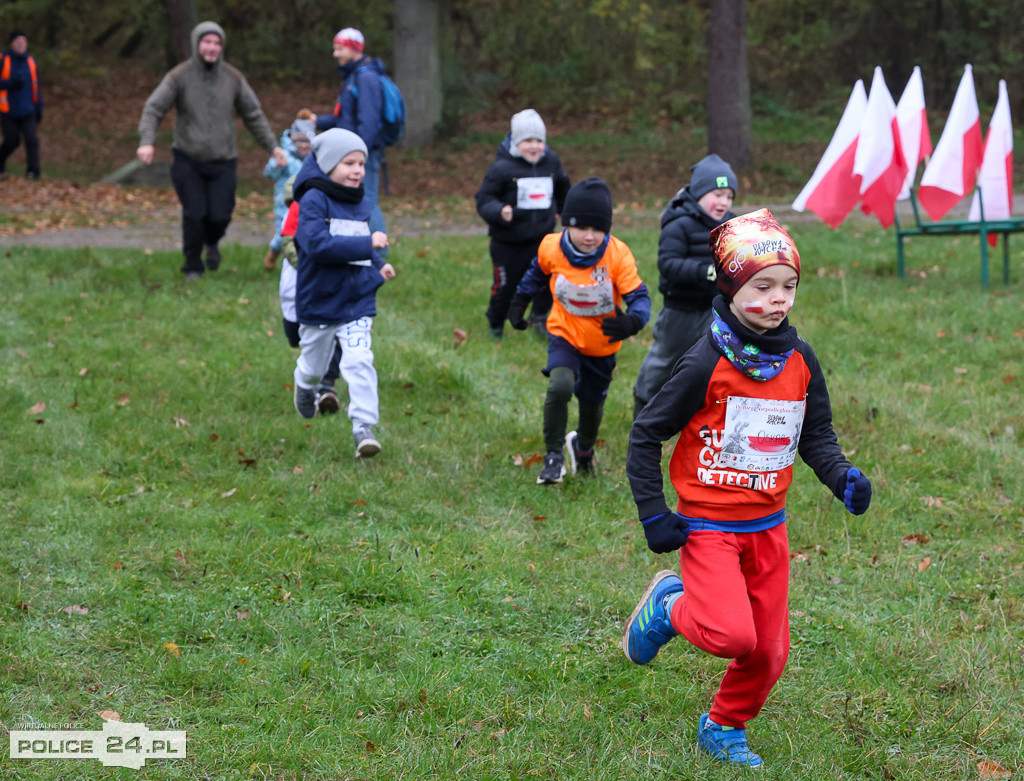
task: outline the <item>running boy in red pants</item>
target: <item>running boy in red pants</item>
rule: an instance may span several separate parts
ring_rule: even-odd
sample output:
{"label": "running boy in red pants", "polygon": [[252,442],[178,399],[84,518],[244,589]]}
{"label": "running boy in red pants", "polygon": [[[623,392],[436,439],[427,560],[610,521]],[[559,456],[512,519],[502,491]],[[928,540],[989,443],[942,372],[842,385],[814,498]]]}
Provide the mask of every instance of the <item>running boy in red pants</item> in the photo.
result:
{"label": "running boy in red pants", "polygon": [[[673,375],[638,416],[631,431],[627,473],[649,548],[657,554],[680,549],[681,578],[667,569],[655,575],[625,625],[621,648],[636,665],[650,662],[662,646],[679,633],[699,649],[731,660],[709,712],[698,719],[698,747],[726,763],[757,767],[763,760],[748,748],[745,726],[759,713],[785,665],[790,647],[788,605],[789,555],[784,506],[797,453],[852,514],[865,513],[872,497],[870,480],[848,462],[838,446],[824,375],[811,347],[788,322],[799,279],[800,257],[795,244],[766,208],[725,222],[710,234],[721,296],[715,298],[710,332],[678,363]],[[677,511],[669,511],[663,491],[661,468],[662,443],[680,434],[669,466],[670,479],[678,496]]]}

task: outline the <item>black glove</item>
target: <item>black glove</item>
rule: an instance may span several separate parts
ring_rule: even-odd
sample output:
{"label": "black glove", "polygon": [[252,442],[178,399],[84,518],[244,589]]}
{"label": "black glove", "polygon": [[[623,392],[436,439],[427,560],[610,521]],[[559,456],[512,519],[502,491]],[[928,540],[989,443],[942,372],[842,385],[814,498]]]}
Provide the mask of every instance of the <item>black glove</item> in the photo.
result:
{"label": "black glove", "polygon": [[21,89],[24,85],[24,80],[19,77],[15,77],[9,81],[9,89],[13,91]]}
{"label": "black glove", "polygon": [[621,341],[634,335],[642,329],[644,324],[639,315],[623,314],[620,308],[616,307],[616,317],[606,317],[602,320],[601,327],[603,333],[608,336],[610,342]]}
{"label": "black glove", "polygon": [[678,549],[686,544],[690,531],[688,522],[676,512],[668,512],[641,520],[648,546],[653,553],[667,553]]}
{"label": "black glove", "polygon": [[845,506],[852,514],[859,515],[864,513],[869,507],[872,494],[871,481],[856,468],[851,468],[846,475],[843,498]]}
{"label": "black glove", "polygon": [[528,328],[528,323],[525,317],[525,312],[530,303],[530,297],[522,294],[515,294],[511,301],[508,313],[508,319],[512,327],[518,330],[524,330]]}

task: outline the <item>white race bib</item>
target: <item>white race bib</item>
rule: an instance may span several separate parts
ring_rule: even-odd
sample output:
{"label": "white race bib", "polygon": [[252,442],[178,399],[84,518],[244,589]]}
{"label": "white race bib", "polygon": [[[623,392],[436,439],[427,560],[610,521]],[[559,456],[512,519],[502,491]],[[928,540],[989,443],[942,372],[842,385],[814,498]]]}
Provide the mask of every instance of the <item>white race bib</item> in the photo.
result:
{"label": "white race bib", "polygon": [[[331,236],[342,236],[346,237],[355,236],[366,236],[370,235],[369,223],[365,221],[336,218],[330,218],[329,223],[329,231]],[[368,259],[350,262],[350,265],[368,266],[372,265],[372,259]]]}
{"label": "white race bib", "polygon": [[792,465],[795,460],[807,401],[789,401],[729,396],[723,432],[723,445],[718,460],[718,466],[746,471],[757,472],[776,471]]}
{"label": "white race bib", "polygon": [[551,208],[553,195],[553,179],[549,177],[526,177],[517,179],[517,208],[538,210]]}

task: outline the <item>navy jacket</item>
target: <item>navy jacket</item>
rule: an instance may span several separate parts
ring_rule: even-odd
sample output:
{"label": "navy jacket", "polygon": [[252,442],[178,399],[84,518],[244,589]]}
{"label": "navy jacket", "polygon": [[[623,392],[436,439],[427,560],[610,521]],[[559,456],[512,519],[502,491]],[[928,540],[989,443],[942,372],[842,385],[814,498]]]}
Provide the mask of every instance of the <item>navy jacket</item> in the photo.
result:
{"label": "navy jacket", "polygon": [[342,78],[341,88],[333,114],[316,116],[316,130],[320,132],[335,127],[352,131],[361,137],[369,150],[381,149],[386,145],[379,137],[384,104],[383,88],[379,78],[387,72],[384,63],[378,58],[364,56],[338,68]]}
{"label": "navy jacket", "polygon": [[[507,243],[539,242],[543,236],[554,231],[557,214],[561,212],[567,192],[570,188],[570,179],[563,169],[559,157],[553,149],[547,147],[543,156],[534,165],[510,153],[510,139],[508,135],[496,149],[496,158],[490,167],[476,195],[477,213],[487,222],[491,239]],[[541,209],[518,208],[519,182],[520,178],[551,178],[553,196],[549,208]],[[513,216],[510,222],[504,221],[499,214],[504,205],[513,205]]]}
{"label": "navy jacket", "polygon": [[376,315],[376,290],[385,282],[379,270],[384,266],[383,258],[372,248],[369,224],[371,205],[364,199],[356,203],[342,203],[315,188],[303,189],[303,185],[315,178],[330,181],[316,163],[315,153],[310,152],[295,179],[294,192],[300,192],[298,224],[295,235],[298,256],[296,290],[296,313],[298,322],[307,325],[338,324]]}
{"label": "navy jacket", "polygon": [[[36,114],[37,119],[41,118],[43,103],[41,97],[37,92],[38,100],[34,102],[30,67],[28,61],[32,56],[27,54],[18,54],[9,49],[0,54],[0,69],[5,58],[10,58],[10,78],[5,80],[0,79],[0,90],[6,90],[8,95],[9,107],[8,115],[13,119],[23,119]],[[10,86],[21,80],[21,86],[15,89]]]}
{"label": "navy jacket", "polygon": [[663,295],[665,308],[703,311],[710,310],[712,302],[719,292],[715,280],[708,280],[708,267],[715,265],[709,243],[711,229],[736,216],[731,210],[721,221],[713,219],[700,205],[685,186],[667,204],[662,216],[658,252],[659,290]]}

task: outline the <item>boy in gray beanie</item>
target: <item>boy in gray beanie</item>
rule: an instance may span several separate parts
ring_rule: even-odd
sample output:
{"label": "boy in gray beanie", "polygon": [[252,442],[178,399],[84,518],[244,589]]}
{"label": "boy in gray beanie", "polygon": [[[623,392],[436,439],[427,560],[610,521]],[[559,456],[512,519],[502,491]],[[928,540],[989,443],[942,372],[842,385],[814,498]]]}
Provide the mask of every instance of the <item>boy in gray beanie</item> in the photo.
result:
{"label": "boy in gray beanie", "polygon": [[691,167],[691,183],[678,191],[668,203],[662,215],[658,254],[659,288],[664,300],[664,307],[657,317],[653,330],[654,342],[640,368],[634,388],[634,417],[669,379],[676,362],[708,331],[711,320],[711,304],[717,293],[715,267],[709,244],[710,232],[723,222],[736,216],[730,209],[737,191],[737,178],[730,165],[716,154],[710,154]]}
{"label": "boy in gray beanie", "polygon": [[351,131],[334,128],[318,135],[294,183],[294,198],[299,204],[295,242],[298,252],[295,304],[301,350],[294,373],[294,406],[303,418],[313,418],[318,412],[337,411],[337,397],[332,391],[333,409],[324,409],[325,398],[318,398],[317,388],[327,371],[336,342],[341,348],[340,374],[349,387],[348,415],[352,423],[356,458],[374,456],[382,449],[371,428],[379,421],[378,382],[373,360],[371,329],[376,310],[376,290],[395,275],[394,268],[381,257],[380,251],[388,246],[387,234],[369,228],[373,204],[364,197],[363,183],[368,149],[362,139]]}
{"label": "boy in gray beanie", "polygon": [[[501,339],[511,297],[537,252],[541,239],[555,228],[556,215],[561,211],[570,183],[557,154],[546,143],[546,128],[542,118],[534,109],[527,109],[514,115],[511,120],[509,133],[497,148],[495,160],[490,167],[476,195],[477,211],[488,225],[493,275],[489,305],[486,312],[491,337]],[[551,303],[550,294],[544,289],[533,300],[531,320],[539,330],[543,329]]]}

